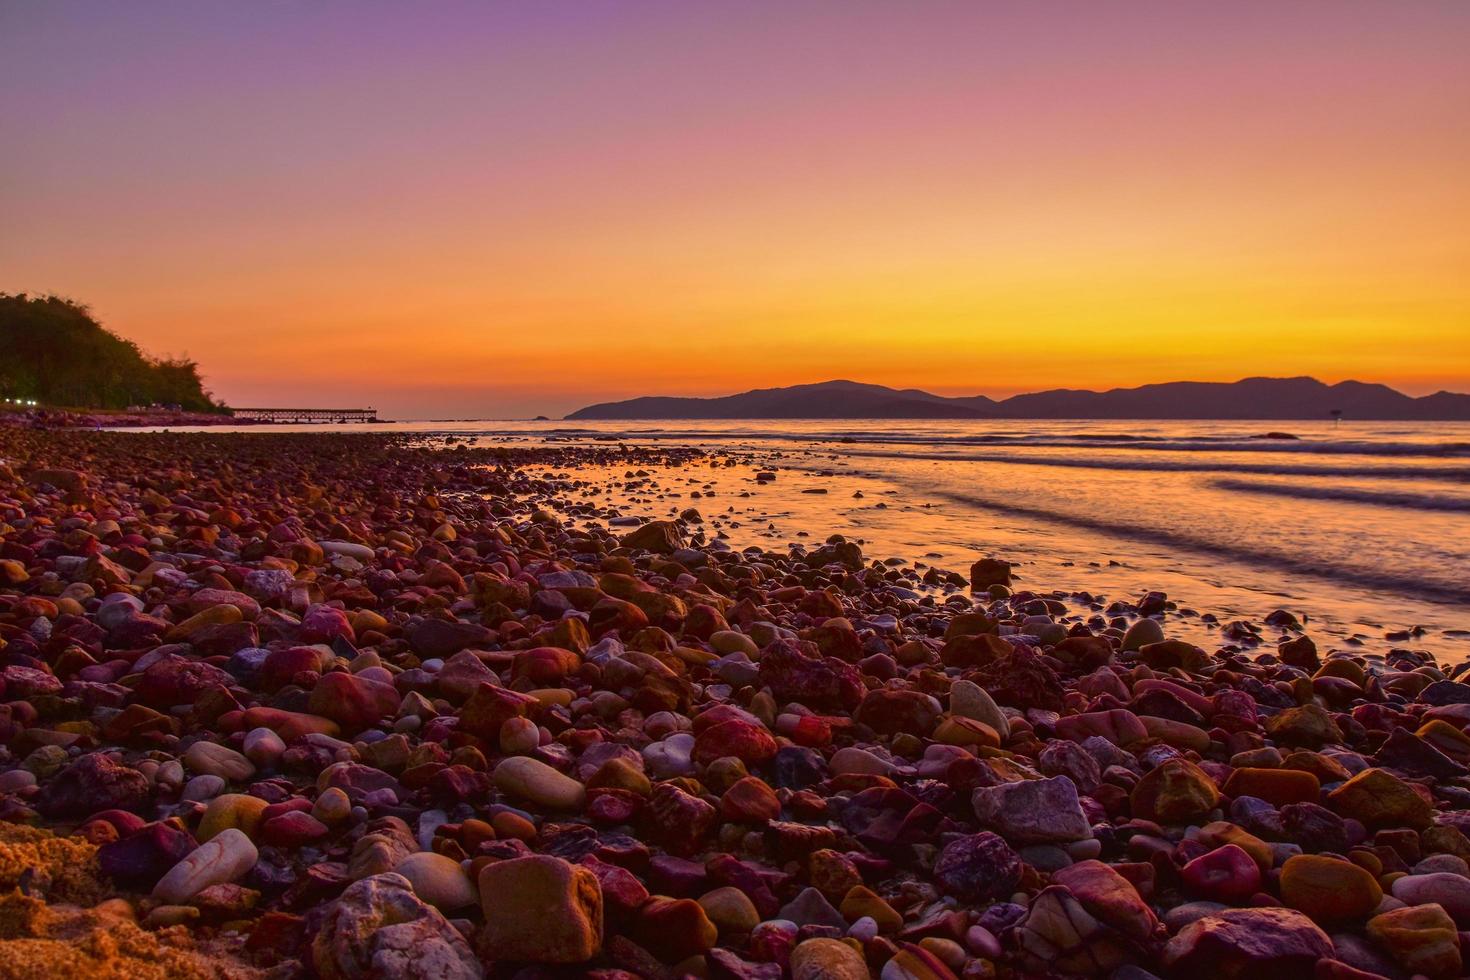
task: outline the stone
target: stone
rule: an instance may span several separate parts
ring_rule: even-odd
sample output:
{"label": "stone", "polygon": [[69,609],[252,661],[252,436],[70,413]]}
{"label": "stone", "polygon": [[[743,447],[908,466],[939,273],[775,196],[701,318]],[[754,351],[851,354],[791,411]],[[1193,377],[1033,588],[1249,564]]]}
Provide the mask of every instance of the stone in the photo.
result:
{"label": "stone", "polygon": [[1433,812],[1429,803],[1403,780],[1383,769],[1369,767],[1331,791],[1327,797],[1328,805],[1340,815],[1358,820],[1370,829],[1401,827],[1424,829],[1430,824]]}
{"label": "stone", "polygon": [[255,865],[258,855],[256,847],[244,833],[234,827],[223,831],[188,854],[159,880],[152,893],[154,897],[168,904],[183,904],[201,891],[213,885],[230,883],[241,877]]}
{"label": "stone", "polygon": [[1227,779],[1222,789],[1225,795],[1230,797],[1251,796],[1263,799],[1277,807],[1303,802],[1316,803],[1320,793],[1320,784],[1317,776],[1309,772],[1291,769],[1246,768],[1236,768]]}
{"label": "stone", "polygon": [[[955,974],[945,962],[930,948],[930,944],[954,945],[952,941],[942,940],[935,937],[926,937],[921,944],[903,943],[897,953],[885,963],[880,973],[880,980],[956,980]],[[964,953],[961,947],[958,958],[963,959]]]}
{"label": "stone", "polygon": [[1288,859],[1282,867],[1280,885],[1282,900],[1288,906],[1301,911],[1320,924],[1338,924],[1362,920],[1377,908],[1383,897],[1382,889],[1371,873],[1353,862],[1317,855],[1298,855]]}
{"label": "stone", "polygon": [[870,889],[861,885],[854,885],[842,899],[839,910],[843,917],[850,923],[854,923],[866,917],[872,920],[878,931],[887,934],[897,932],[903,925],[903,917],[891,905]]}
{"label": "stone", "polygon": [[952,684],[949,691],[949,708],[952,714],[959,717],[972,719],[987,725],[996,732],[1002,741],[1008,739],[1010,734],[1009,721],[1004,713],[985,689],[970,681],[961,679]]}
{"label": "stone", "polygon": [[652,520],[623,536],[620,543],[623,547],[654,552],[661,554],[671,554],[684,546],[684,535],[676,521]]}
{"label": "stone", "polygon": [[396,713],[401,697],[393,685],[340,671],[334,671],[322,675],[313,689],[308,704],[308,712],[336,721],[347,732],[354,733],[377,724],[383,717],[390,717]]}
{"label": "stone", "polygon": [[638,911],[632,931],[633,939],[665,963],[676,963],[705,952],[713,947],[720,933],[701,903],[690,899],[678,899],[653,895]]}
{"label": "stone", "polygon": [[478,898],[475,886],[459,862],[444,855],[428,851],[422,851],[406,855],[394,868],[394,872],[407,879],[417,896],[442,911],[448,912],[474,904]]}
{"label": "stone", "polygon": [[774,791],[762,780],[754,776],[744,776],[730,786],[721,797],[720,811],[725,820],[736,822],[763,823],[778,819],[782,813],[780,803]]}
{"label": "stone", "polygon": [[1470,878],[1454,872],[1433,872],[1408,875],[1395,880],[1391,887],[1392,896],[1412,906],[1431,904],[1439,905],[1453,918],[1460,929],[1470,929]]}
{"label": "stone", "polygon": [[1065,887],[1078,899],[1089,913],[1106,925],[1135,940],[1147,940],[1157,931],[1159,924],[1152,910],[1139,894],[1134,884],[1107,864],[1094,859],[1077,862],[1052,874],[1051,882]]}
{"label": "stone", "polygon": [[1011,563],[1002,559],[982,558],[973,563],[970,570],[970,583],[972,592],[983,592],[995,585],[1009,587],[1012,583]]}
{"label": "stone", "polygon": [[48,817],[78,819],[99,811],[111,809],[137,811],[148,798],[150,792],[147,778],[137,770],[119,763],[103,753],[95,752],[80,757],[44,784],[36,798],[36,809]]}
{"label": "stone", "polygon": [[1151,618],[1142,618],[1130,625],[1123,635],[1122,647],[1123,651],[1138,651],[1145,645],[1164,642],[1165,638],[1163,627],[1159,621]]}
{"label": "stone", "polygon": [[696,736],[693,759],[701,765],[707,765],[717,759],[728,757],[738,758],[748,766],[757,766],[770,760],[776,754],[777,745],[772,735],[764,727],[752,722],[733,718],[707,727]]}
{"label": "stone", "polygon": [[387,873],[362,879],[348,886],[341,896],[327,905],[310,949],[311,964],[322,980],[371,980],[391,977],[412,980],[482,980],[485,971],[464,937],[433,907],[416,896],[408,880],[399,874]]}
{"label": "stone", "polygon": [[1045,888],[1031,901],[1024,918],[1016,928],[1013,941],[1018,948],[1022,965],[1034,972],[1049,975],[1105,975],[1123,964],[1131,952],[1130,943],[1096,919],[1066,887],[1054,885]]}
{"label": "stone", "polygon": [[183,755],[183,762],[194,772],[217,776],[229,782],[239,782],[247,780],[256,773],[255,766],[243,755],[225,745],[201,739],[190,745]]}
{"label": "stone", "polygon": [[1309,704],[1288,709],[1267,719],[1265,723],[1267,734],[1281,744],[1317,749],[1328,743],[1340,743],[1343,738],[1341,730],[1328,712],[1318,704]]}
{"label": "stone", "polygon": [[791,980],[871,980],[868,968],[863,956],[852,946],[839,940],[826,938],[811,938],[797,944],[790,954]]}
{"label": "stone", "polygon": [[1007,839],[1023,843],[1071,842],[1091,836],[1090,824],[1082,810],[1075,785],[1065,775],[1045,779],[1021,781],[976,789],[972,796],[972,806],[981,824],[995,829]]}
{"label": "stone", "polygon": [[1301,912],[1283,908],[1226,909],[1187,924],[1167,944],[1162,955],[1162,964],[1174,975],[1199,980],[1291,980],[1310,975],[1317,960],[1333,955],[1333,945],[1327,934]]}
{"label": "stone", "polygon": [[759,913],[748,896],[737,888],[730,886],[725,886],[706,893],[698,899],[708,918],[716,927],[721,935],[748,934],[761,920]]}
{"label": "stone", "polygon": [[585,801],[586,791],[582,784],[540,761],[529,757],[518,756],[504,759],[496,766],[493,776],[496,787],[514,797],[553,809],[572,810],[580,809]]}
{"label": "stone", "polygon": [[481,930],[480,949],[490,959],[552,964],[577,964],[591,959],[601,950],[603,935],[603,899],[598,879],[590,870],[547,855],[533,855],[491,863],[480,870],[478,884],[485,924]]}
{"label": "stone", "polygon": [[1455,922],[1441,906],[1431,904],[1394,909],[1373,917],[1367,922],[1366,934],[1373,943],[1388,954],[1406,971],[1439,980],[1459,976],[1462,968],[1462,954]]}
{"label": "stone", "polygon": [[259,830],[268,804],[264,799],[244,794],[223,794],[212,799],[206,807],[194,835],[202,843],[211,840],[227,829],[237,829],[253,839]]}
{"label": "stone", "polygon": [[959,838],[946,845],[937,858],[933,871],[935,880],[942,890],[968,903],[1007,899],[1017,888],[1023,872],[1022,860],[1003,838],[995,833],[984,832]]}
{"label": "stone", "polygon": [[1181,881],[1187,893],[1196,899],[1231,904],[1243,902],[1260,888],[1262,880],[1260,867],[1252,856],[1236,844],[1226,844],[1190,861],[1180,871]]}
{"label": "stone", "polygon": [[1213,780],[1199,767],[1182,758],[1171,758],[1158,765],[1137,782],[1130,795],[1133,817],[1163,824],[1185,824],[1194,822],[1207,814],[1219,804],[1219,792]]}

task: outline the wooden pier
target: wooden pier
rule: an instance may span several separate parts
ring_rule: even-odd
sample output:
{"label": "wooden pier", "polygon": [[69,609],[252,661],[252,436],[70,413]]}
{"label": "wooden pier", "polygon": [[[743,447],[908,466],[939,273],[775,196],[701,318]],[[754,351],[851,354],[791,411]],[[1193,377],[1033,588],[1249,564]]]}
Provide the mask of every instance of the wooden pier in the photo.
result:
{"label": "wooden pier", "polygon": [[326,424],[364,423],[381,422],[373,408],[340,409],[324,408],[234,408],[230,411],[234,418],[243,421],[301,424],[319,423]]}

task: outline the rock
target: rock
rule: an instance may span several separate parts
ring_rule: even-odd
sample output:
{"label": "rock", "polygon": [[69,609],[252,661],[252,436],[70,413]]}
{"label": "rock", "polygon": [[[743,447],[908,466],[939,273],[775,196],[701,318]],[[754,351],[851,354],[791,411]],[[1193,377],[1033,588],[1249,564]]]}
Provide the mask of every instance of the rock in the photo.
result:
{"label": "rock", "polygon": [[255,774],[255,766],[242,754],[224,745],[214,742],[202,740],[191,744],[183,756],[183,761],[193,772],[220,777],[228,782],[240,782],[248,779]]}
{"label": "rock", "polygon": [[1376,916],[1368,921],[1366,931],[1368,938],[1393,958],[1404,970],[1439,980],[1459,976],[1462,968],[1462,953],[1454,921],[1441,906],[1429,904],[1395,909]]}
{"label": "rock", "polygon": [[484,971],[465,938],[435,908],[416,897],[406,877],[389,873],[369,877],[349,885],[342,895],[327,906],[311,946],[311,963],[322,980],[371,980],[400,976],[409,980],[483,980]]}
{"label": "rock", "polygon": [[770,687],[778,701],[797,702],[815,710],[850,710],[856,707],[864,695],[865,689],[858,671],[851,665],[832,657],[822,658],[804,656],[794,643],[778,640],[766,650],[758,664],[760,683]]}
{"label": "rock", "polygon": [[880,980],[956,980],[955,974],[945,962],[928,947],[933,943],[947,944],[952,951],[957,950],[958,954],[955,958],[962,962],[966,957],[963,949],[953,942],[935,937],[926,937],[920,945],[905,943],[901,945],[898,952],[885,963],[880,974]]}
{"label": "rock", "polygon": [[515,797],[552,809],[579,810],[585,801],[586,791],[582,784],[534,758],[517,756],[504,759],[496,766],[493,777],[496,787]]}
{"label": "rock", "polygon": [[1398,878],[1392,883],[1391,891],[1393,896],[1412,906],[1431,904],[1439,905],[1453,918],[1460,929],[1470,928],[1470,878],[1451,872],[1435,872],[1424,874],[1414,874]]}
{"label": "rock", "polygon": [[632,933],[638,943],[665,963],[676,963],[705,952],[713,947],[718,937],[718,929],[707,914],[703,905],[693,900],[653,896],[639,909]]}
{"label": "rock", "polygon": [[1078,899],[1089,913],[1106,925],[1135,940],[1147,940],[1155,933],[1159,924],[1153,912],[1132,883],[1107,864],[1091,859],[1075,863],[1052,874],[1051,882],[1065,887]]}
{"label": "rock", "polygon": [[781,814],[781,807],[775,792],[763,780],[753,776],[747,776],[738,780],[726,790],[721,798],[720,807],[721,814],[728,822],[763,823],[778,819]]}
{"label": "rock", "polygon": [[1227,797],[1251,796],[1263,799],[1278,807],[1301,802],[1316,803],[1320,793],[1320,782],[1314,774],[1300,770],[1255,768],[1236,768],[1227,779],[1222,791]]}
{"label": "rock", "polygon": [[346,732],[354,733],[377,724],[383,717],[390,717],[396,713],[401,698],[394,685],[339,671],[322,674],[313,690],[307,707],[311,713],[336,721]]}
{"label": "rock", "polygon": [[1082,810],[1075,785],[1067,777],[1059,776],[1046,779],[1021,781],[976,789],[972,796],[972,806],[981,824],[995,829],[1007,839],[1024,843],[1069,842],[1091,837],[1090,825]]}
{"label": "rock", "polygon": [[839,929],[845,929],[847,923],[841,913],[814,887],[807,887],[800,892],[779,911],[778,918],[794,922],[799,926],[827,926]]}
{"label": "rock", "polygon": [[1008,587],[1012,584],[1011,564],[1007,561],[998,559],[984,558],[973,563],[970,570],[970,583],[972,592],[983,592],[996,585]]}
{"label": "rock", "polygon": [[684,536],[677,523],[670,521],[655,520],[646,523],[622,537],[620,544],[624,547],[649,551],[661,554],[671,554],[684,546]]}
{"label": "rock", "polygon": [[95,752],[81,757],[44,784],[36,798],[36,808],[48,817],[78,819],[102,810],[115,809],[134,811],[139,809],[149,797],[149,785],[146,777],[139,771],[118,763],[103,753]]}
{"label": "rock", "polygon": [[1096,919],[1068,889],[1060,886],[1050,886],[1042,890],[1032,901],[1023,920],[1016,928],[1014,941],[1018,948],[1022,964],[1036,973],[1061,974],[1104,975],[1120,966],[1131,953],[1131,945]]}
{"label": "rock", "polygon": [[211,840],[227,829],[237,829],[253,839],[259,830],[268,804],[264,799],[244,794],[223,794],[211,800],[205,809],[195,833],[196,838],[202,843]]}
{"label": "rock", "polygon": [[1149,644],[1161,643],[1165,641],[1165,637],[1162,625],[1157,620],[1150,618],[1142,618],[1131,624],[1124,634],[1122,647],[1123,651],[1136,651]]}
{"label": "rock", "polygon": [[748,934],[761,920],[759,913],[747,895],[736,887],[725,886],[706,893],[698,899],[708,918],[716,926],[721,936]]}
{"label": "rock", "polygon": [[151,824],[121,839],[107,843],[97,849],[99,870],[122,886],[143,890],[151,890],[161,877],[198,846],[195,840],[186,832],[163,822]]}
{"label": "rock", "polygon": [[1165,824],[1184,824],[1196,821],[1218,805],[1219,792],[1214,782],[1202,769],[1182,758],[1172,758],[1158,765],[1137,782],[1130,795],[1133,817]]}
{"label": "rock", "polygon": [[491,863],[480,871],[478,884],[485,921],[479,947],[491,959],[533,963],[572,964],[584,962],[600,952],[603,935],[603,905],[601,889],[596,877],[590,870],[547,855],[534,855]]}
{"label": "rock", "polygon": [[707,727],[696,736],[693,759],[699,764],[707,765],[717,759],[727,757],[737,757],[748,766],[757,766],[773,758],[777,750],[777,745],[770,732],[760,725],[744,720],[733,718]]}
{"label": "rock", "polygon": [[1002,741],[1008,739],[1010,732],[1008,719],[1004,713],[996,704],[987,691],[971,681],[961,679],[951,685],[949,693],[949,706],[952,714],[959,717],[973,719],[989,726],[998,734]]}
{"label": "rock", "polygon": [[1255,859],[1236,844],[1226,844],[1190,861],[1180,871],[1181,881],[1187,893],[1195,898],[1228,904],[1242,903],[1260,888],[1262,879],[1260,868]]}
{"label": "rock", "polygon": [[1341,743],[1343,736],[1341,730],[1328,712],[1317,704],[1309,704],[1288,709],[1266,720],[1265,727],[1269,736],[1282,744],[1317,749],[1328,743]]}
{"label": "rock", "polygon": [[475,887],[459,862],[438,853],[423,851],[407,855],[394,867],[394,872],[407,879],[417,896],[442,911],[450,911],[474,904],[478,898]]}
{"label": "rock", "polygon": [[867,692],[854,716],[854,720],[871,728],[880,734],[891,735],[903,733],[926,736],[931,732],[942,711],[936,699],[919,691],[882,688]]}
{"label": "rock", "polygon": [[1306,916],[1297,911],[1281,908],[1227,909],[1199,919],[1183,927],[1164,949],[1161,960],[1171,974],[1198,980],[1293,980],[1311,974],[1315,961],[1332,955],[1333,947],[1330,938]]}
{"label": "rock", "polygon": [[850,923],[855,923],[864,918],[872,920],[876,928],[883,933],[895,933],[903,926],[903,917],[876,893],[862,885],[854,885],[843,898],[839,910],[843,917]]}
{"label": "rock", "polygon": [[1431,821],[1433,811],[1429,803],[1407,783],[1383,769],[1371,768],[1362,771],[1330,792],[1327,797],[1328,805],[1339,814],[1358,820],[1370,829],[1398,827],[1426,828]]}
{"label": "rock", "polygon": [[223,831],[188,854],[157,883],[152,893],[155,898],[170,904],[183,904],[208,886],[233,882],[242,876],[254,866],[258,857],[257,849],[247,836],[238,829],[231,828]]}
{"label": "rock", "polygon": [[861,954],[851,946],[838,940],[825,938],[812,938],[799,943],[791,952],[790,963],[792,980],[870,980],[867,964]]}
{"label": "rock", "polygon": [[1365,869],[1351,862],[1329,857],[1312,855],[1298,855],[1288,859],[1282,867],[1280,885],[1282,899],[1285,904],[1302,912],[1320,924],[1328,925],[1362,920],[1378,907],[1384,896],[1377,880]]}
{"label": "rock", "polygon": [[935,863],[933,872],[936,883],[946,892],[967,903],[1006,899],[1017,889],[1023,870],[1021,859],[1002,837],[994,833],[985,832],[959,838],[944,847]]}

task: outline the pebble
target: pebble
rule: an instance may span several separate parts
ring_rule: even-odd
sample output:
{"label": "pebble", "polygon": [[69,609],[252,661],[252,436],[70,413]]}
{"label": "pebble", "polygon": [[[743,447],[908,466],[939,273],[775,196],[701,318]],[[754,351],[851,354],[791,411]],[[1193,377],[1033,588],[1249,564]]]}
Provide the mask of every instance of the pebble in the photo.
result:
{"label": "pebble", "polygon": [[258,855],[256,847],[244,833],[234,828],[227,828],[188,854],[159,880],[152,893],[155,898],[169,904],[183,904],[210,886],[232,882],[240,878],[255,865]]}

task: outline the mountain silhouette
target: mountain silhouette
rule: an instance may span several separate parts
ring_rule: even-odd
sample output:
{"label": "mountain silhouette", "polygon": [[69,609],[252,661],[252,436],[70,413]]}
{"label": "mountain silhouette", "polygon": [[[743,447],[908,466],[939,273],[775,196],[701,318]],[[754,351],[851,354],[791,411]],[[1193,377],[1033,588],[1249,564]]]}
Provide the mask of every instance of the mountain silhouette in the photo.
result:
{"label": "mountain silhouette", "polygon": [[703,398],[651,396],[587,406],[567,416],[569,420],[708,419],[827,419],[850,418],[895,419],[1196,419],[1227,420],[1324,419],[1340,413],[1343,418],[1363,420],[1470,421],[1470,395],[1443,391],[1417,399],[1381,384],[1346,381],[1330,385],[1309,377],[1281,378],[1254,377],[1234,382],[1172,382],[1100,391],[1060,389],[1018,395],[998,401],[984,396],[945,397],[914,389],[901,390],[843,380],[749,391],[721,397]]}

